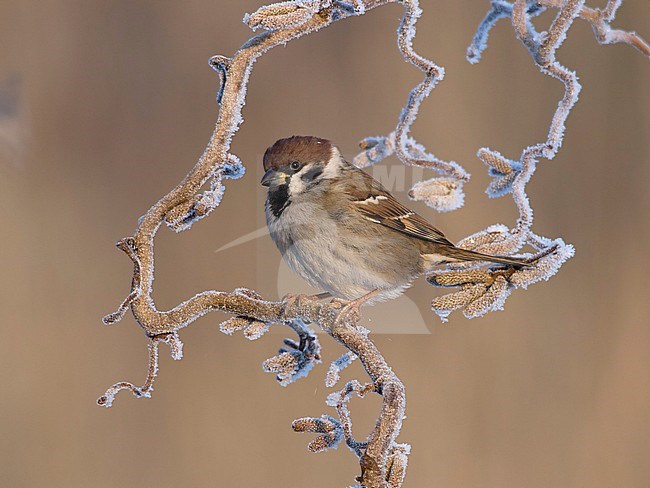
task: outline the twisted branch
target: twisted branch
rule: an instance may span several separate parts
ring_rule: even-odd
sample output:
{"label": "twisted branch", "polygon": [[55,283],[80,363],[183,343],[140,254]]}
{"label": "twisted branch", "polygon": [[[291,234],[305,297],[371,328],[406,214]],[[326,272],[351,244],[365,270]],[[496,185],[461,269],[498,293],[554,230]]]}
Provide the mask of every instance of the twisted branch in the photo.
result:
{"label": "twisted branch", "polygon": [[[363,330],[350,323],[335,320],[339,311],[338,304],[320,304],[303,300],[293,303],[264,301],[253,292],[241,289],[231,292],[207,291],[194,296],[168,311],[158,311],[152,298],[154,261],[153,240],[162,222],[179,232],[189,228],[218,205],[224,193],[223,179],[241,177],[244,171],[240,162],[229,150],[232,139],[242,121],[241,113],[251,69],[257,58],[271,48],[316,31],[334,22],[389,3],[397,3],[396,0],[368,0],[349,3],[332,1],[306,1],[284,2],[261,8],[244,19],[252,29],[262,28],[269,29],[248,40],[231,59],[219,55],[211,58],[210,64],[219,75],[221,83],[217,98],[220,108],[215,129],[203,154],[183,181],[151,207],[140,220],[134,236],[121,240],[118,247],[126,252],[135,265],[130,294],[115,313],[107,315],[103,320],[107,325],[120,321],[129,305],[136,320],[150,339],[149,373],[142,388],[123,382],[113,385],[98,401],[99,405],[110,406],[117,392],[126,388],[139,397],[149,396],[158,370],[158,346],[160,342],[180,341],[177,334],[179,330],[211,311],[218,310],[234,314],[237,320],[222,325],[222,330],[232,333],[238,328],[244,328],[252,339],[261,336],[266,329],[258,327],[251,329],[255,321],[263,323],[314,323],[359,357],[377,390],[383,397],[382,411],[374,431],[370,435],[362,454],[362,465],[370,465],[373,469],[364,469],[359,480],[363,487],[389,487],[388,463],[395,464],[393,453],[398,451],[394,441],[400,429],[405,407],[404,387]],[[301,366],[297,357],[307,356],[299,332],[300,343],[285,342],[286,349],[265,363],[267,370],[276,372],[281,382],[293,380],[301,374],[300,368],[319,360],[315,338],[311,342],[311,357]],[[408,22],[413,25],[419,13],[416,0],[403,2],[411,12]],[[213,179],[210,190],[200,194],[201,186]],[[401,460],[406,454],[403,448],[399,454]],[[405,462],[396,463],[405,469]]]}
{"label": "twisted branch", "polygon": [[[512,229],[499,225],[492,226],[461,241],[458,246],[490,254],[515,254],[528,244],[535,252],[522,255],[536,266],[517,270],[504,274],[502,267],[494,266],[477,273],[478,264],[448,266],[448,270],[431,273],[428,277],[429,282],[437,286],[457,286],[460,290],[433,300],[432,307],[444,322],[452,311],[462,309],[465,317],[472,318],[503,308],[505,301],[514,289],[520,289],[542,280],[547,280],[556,273],[566,260],[574,255],[574,248],[559,238],[551,239],[533,233],[533,211],[525,189],[532,177],[541,158],[553,159],[562,145],[566,121],[578,98],[581,86],[575,73],[558,62],[554,55],[565,39],[567,32],[577,17],[590,21],[600,43],[626,42],[636,47],[647,56],[650,52],[647,43],[634,33],[612,30],[610,24],[622,2],[618,0],[610,0],[603,10],[585,7],[585,0],[516,0],[512,3],[504,0],[492,0],[490,9],[480,25],[467,51],[467,60],[472,63],[477,63],[486,47],[489,32],[499,19],[511,18],[515,34],[528,51],[541,72],[562,82],[565,90],[551,121],[546,141],[529,146],[523,150],[519,160],[512,160],[489,148],[480,148],[476,156],[487,166],[493,179],[485,192],[492,198],[511,194],[519,214],[516,224]],[[559,9],[547,32],[538,33],[532,19],[550,7]]]}

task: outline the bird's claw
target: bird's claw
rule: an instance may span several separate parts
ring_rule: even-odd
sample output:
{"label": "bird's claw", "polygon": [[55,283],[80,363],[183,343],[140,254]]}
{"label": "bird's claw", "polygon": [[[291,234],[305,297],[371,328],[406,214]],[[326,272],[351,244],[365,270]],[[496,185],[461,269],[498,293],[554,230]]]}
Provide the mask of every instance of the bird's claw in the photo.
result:
{"label": "bird's claw", "polygon": [[360,317],[360,307],[378,294],[380,290],[376,289],[358,298],[350,301],[346,301],[334,298],[331,303],[342,307],[336,318],[335,324],[338,325],[344,322],[351,323],[355,323],[359,321]]}
{"label": "bird's claw", "polygon": [[355,301],[347,302],[340,301],[343,306],[339,312],[336,318],[336,323],[337,325],[345,322],[350,323],[356,323],[360,318],[360,304]]}

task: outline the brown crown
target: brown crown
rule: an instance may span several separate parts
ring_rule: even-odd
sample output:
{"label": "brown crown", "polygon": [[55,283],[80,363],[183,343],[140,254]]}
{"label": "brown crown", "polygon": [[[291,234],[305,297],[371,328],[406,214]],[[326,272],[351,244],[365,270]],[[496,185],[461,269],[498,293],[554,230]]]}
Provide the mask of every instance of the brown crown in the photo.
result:
{"label": "brown crown", "polygon": [[317,162],[325,162],[329,160],[331,156],[332,143],[328,140],[312,136],[292,136],[277,141],[266,150],[263,159],[264,170],[272,168],[276,169],[291,162],[296,161],[306,164]]}

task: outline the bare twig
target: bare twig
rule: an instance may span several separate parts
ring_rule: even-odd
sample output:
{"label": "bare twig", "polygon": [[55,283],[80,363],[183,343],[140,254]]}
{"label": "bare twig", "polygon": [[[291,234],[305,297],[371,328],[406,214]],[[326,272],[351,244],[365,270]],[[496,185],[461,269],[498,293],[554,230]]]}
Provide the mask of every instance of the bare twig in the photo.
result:
{"label": "bare twig", "polygon": [[[601,44],[607,44],[624,43],[634,47],[646,56],[650,57],[650,45],[640,36],[634,32],[612,29],[611,24],[615,17],[617,10],[622,4],[622,0],[609,0],[604,9],[592,8],[584,6],[581,8],[578,14],[580,18],[589,22],[592,26],[597,41]],[[562,4],[562,0],[539,0],[538,3],[546,6],[559,8]]]}
{"label": "bare twig", "polygon": [[[440,286],[458,286],[460,290],[435,299],[431,306],[444,322],[452,310],[462,309],[465,316],[469,318],[480,316],[490,311],[500,310],[513,289],[526,288],[533,283],[550,278],[574,252],[574,248],[559,238],[551,239],[537,235],[532,231],[533,213],[526,191],[526,186],[534,173],[540,158],[553,159],[561,147],[567,119],[578,98],[581,87],[575,73],[556,61],[555,53],[566,37],[567,32],[576,18],[583,18],[592,24],[598,40],[602,43],[625,42],[636,47],[646,55],[650,53],[646,42],[634,33],[612,30],[610,24],[622,2],[618,0],[609,1],[603,10],[585,7],[585,0],[516,0],[512,3],[504,0],[493,0],[489,11],[479,26],[467,52],[467,59],[472,63],[478,62],[486,46],[489,31],[500,18],[510,18],[517,37],[528,50],[541,72],[562,82],[565,90],[552,119],[546,141],[525,148],[517,161],[506,158],[497,151],[487,148],[479,149],[477,156],[486,164],[493,179],[486,191],[491,198],[511,194],[520,216],[512,229],[502,226],[493,226],[460,242],[459,246],[491,254],[514,254],[528,244],[538,252],[526,255],[536,266],[525,267],[495,278],[495,269],[490,269],[478,279],[473,274],[477,265],[455,266],[448,266],[452,270],[433,273],[428,277],[430,283]],[[558,12],[546,33],[538,33],[531,19],[547,8],[557,8]]]}
{"label": "bare twig", "polygon": [[158,356],[158,349],[161,342],[168,344],[170,348],[170,355],[174,360],[178,360],[182,359],[182,349],[183,345],[176,333],[164,334],[151,337],[148,346],[149,353],[148,370],[144,384],[138,387],[128,382],[119,382],[109,387],[105,393],[97,399],[97,404],[106,407],[111,407],[116,394],[120,391],[125,389],[131,391],[136,398],[150,398],[153,389],[153,385],[159,369]]}
{"label": "bare twig", "polygon": [[328,371],[326,375],[325,384],[328,387],[334,387],[338,382],[340,378],[340,372],[344,369],[348,367],[353,361],[357,359],[356,355],[349,350],[336,360],[332,362]]}

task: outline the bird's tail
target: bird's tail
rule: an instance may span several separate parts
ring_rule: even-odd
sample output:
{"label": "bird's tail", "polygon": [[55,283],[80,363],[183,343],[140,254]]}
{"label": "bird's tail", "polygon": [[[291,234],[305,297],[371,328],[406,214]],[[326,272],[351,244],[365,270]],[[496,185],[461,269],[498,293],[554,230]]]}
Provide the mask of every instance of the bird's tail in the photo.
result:
{"label": "bird's tail", "polygon": [[445,253],[450,257],[463,261],[485,261],[514,266],[519,267],[533,266],[533,263],[524,259],[502,256],[497,256],[485,254],[469,250],[459,248],[454,246],[455,247],[448,248]]}

